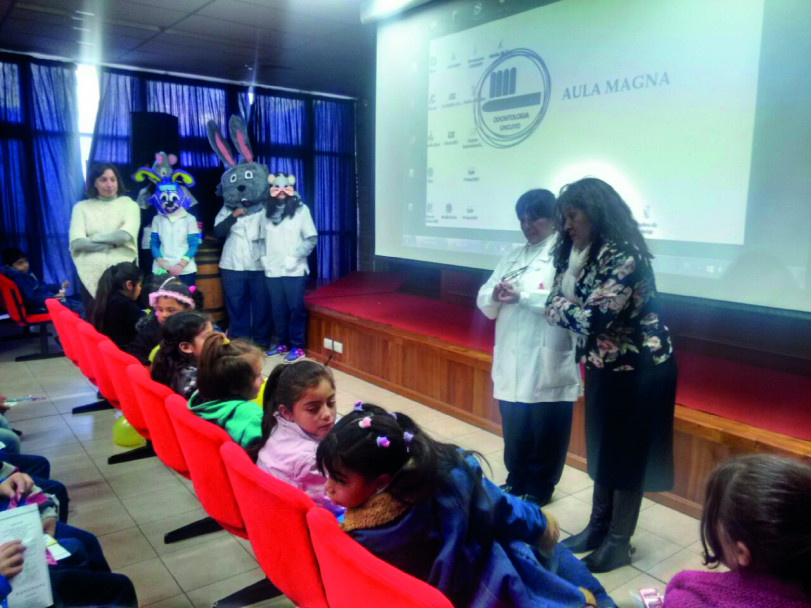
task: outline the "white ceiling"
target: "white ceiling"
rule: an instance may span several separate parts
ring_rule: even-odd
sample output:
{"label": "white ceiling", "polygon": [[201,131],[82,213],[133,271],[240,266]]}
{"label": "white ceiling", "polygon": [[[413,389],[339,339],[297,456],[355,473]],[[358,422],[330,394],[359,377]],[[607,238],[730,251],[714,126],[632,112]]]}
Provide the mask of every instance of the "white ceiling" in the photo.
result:
{"label": "white ceiling", "polygon": [[91,61],[190,74],[312,91],[363,97],[371,94],[375,64],[375,25],[361,25],[359,17],[361,0],[0,0],[0,49],[53,55],[77,61]]}

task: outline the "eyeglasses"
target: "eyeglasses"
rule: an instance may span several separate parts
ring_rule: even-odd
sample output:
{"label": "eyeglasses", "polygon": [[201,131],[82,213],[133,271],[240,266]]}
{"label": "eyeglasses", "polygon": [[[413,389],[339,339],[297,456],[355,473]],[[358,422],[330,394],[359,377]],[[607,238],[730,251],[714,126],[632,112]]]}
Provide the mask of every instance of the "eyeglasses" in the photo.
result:
{"label": "eyeglasses", "polygon": [[508,273],[502,276],[501,281],[508,281],[517,277],[524,273],[528,269],[528,265],[523,267],[519,268]]}

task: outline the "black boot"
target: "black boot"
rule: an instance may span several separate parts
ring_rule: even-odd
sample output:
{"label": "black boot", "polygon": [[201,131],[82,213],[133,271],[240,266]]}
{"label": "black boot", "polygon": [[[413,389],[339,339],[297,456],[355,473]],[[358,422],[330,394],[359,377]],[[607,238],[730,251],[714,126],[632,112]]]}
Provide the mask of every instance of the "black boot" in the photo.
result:
{"label": "black boot", "polygon": [[631,556],[632,550],[630,541],[636,527],[643,495],[642,492],[615,490],[613,494],[613,506],[610,526],[607,536],[595,551],[582,560],[585,566],[593,573],[601,573],[611,571],[631,563]]}
{"label": "black boot", "polygon": [[580,553],[597,549],[607,535],[611,521],[613,490],[596,484],[594,486],[592,511],[589,522],[586,528],[578,534],[561,541],[561,544],[574,553]]}

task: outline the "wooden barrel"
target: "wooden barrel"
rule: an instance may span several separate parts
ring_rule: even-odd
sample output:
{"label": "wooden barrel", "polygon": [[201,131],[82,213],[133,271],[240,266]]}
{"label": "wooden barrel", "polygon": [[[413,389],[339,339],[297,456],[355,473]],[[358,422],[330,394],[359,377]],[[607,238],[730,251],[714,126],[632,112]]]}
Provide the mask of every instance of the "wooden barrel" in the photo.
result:
{"label": "wooden barrel", "polygon": [[212,237],[206,237],[199,247],[195,259],[197,265],[196,286],[204,295],[204,306],[203,311],[209,314],[212,318],[218,324],[227,318],[223,295],[219,264],[222,248],[221,242]]}

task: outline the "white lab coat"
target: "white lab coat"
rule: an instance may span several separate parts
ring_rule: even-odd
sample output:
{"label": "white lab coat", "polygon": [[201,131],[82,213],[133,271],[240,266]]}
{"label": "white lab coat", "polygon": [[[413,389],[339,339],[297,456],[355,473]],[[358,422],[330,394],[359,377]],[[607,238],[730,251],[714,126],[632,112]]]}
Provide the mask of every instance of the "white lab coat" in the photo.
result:
{"label": "white lab coat", "polygon": [[278,224],[274,224],[268,218],[263,222],[264,230],[264,254],[261,258],[266,277],[270,278],[303,276],[309,274],[309,268],[307,258],[313,247],[305,245],[305,241],[318,234],[310,212],[306,205],[301,204],[296,209],[292,217],[286,217]]}
{"label": "white lab coat", "polygon": [[[261,233],[261,226],[265,217],[264,211],[260,211],[237,218],[236,223],[232,226],[224,244],[219,266],[224,269],[238,271],[260,271],[264,269],[261,260],[263,245],[260,239]],[[234,210],[224,206],[216,216],[214,223],[216,225],[228,217]]]}
{"label": "white lab coat", "polygon": [[[545,318],[546,301],[555,276],[551,252],[556,238],[554,235],[535,246],[517,246],[500,260],[489,280],[480,288],[476,304],[488,318],[496,320],[496,326],[492,373],[495,398],[503,401],[529,403],[567,401],[575,401],[580,393],[580,376],[575,357],[575,340],[572,333],[562,328],[549,325]],[[519,302],[506,304],[494,301],[491,296],[495,285],[509,272],[528,265],[528,269],[518,277],[510,281],[520,293]]]}

